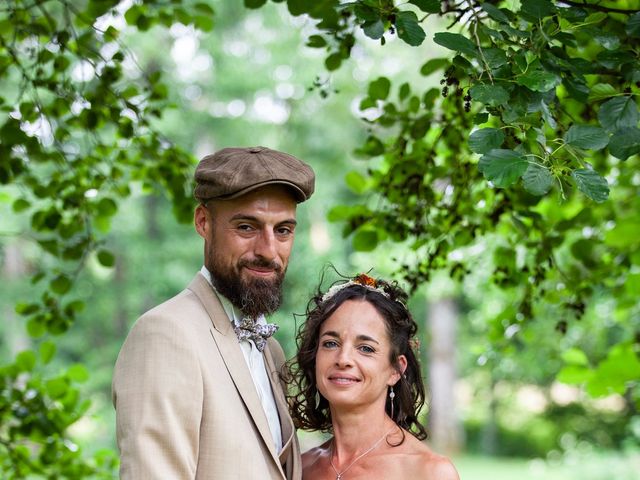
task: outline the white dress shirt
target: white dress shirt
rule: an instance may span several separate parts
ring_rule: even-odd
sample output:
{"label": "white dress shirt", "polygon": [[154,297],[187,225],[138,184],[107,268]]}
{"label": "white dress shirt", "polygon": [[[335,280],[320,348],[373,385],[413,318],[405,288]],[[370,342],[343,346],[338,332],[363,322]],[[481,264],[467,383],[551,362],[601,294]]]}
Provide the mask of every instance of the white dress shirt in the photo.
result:
{"label": "white dress shirt", "polygon": [[[244,340],[239,343],[248,366],[269,425],[274,443],[276,447],[276,451],[280,453],[282,449],[282,436],[279,417],[275,401],[266,369],[263,353],[259,351],[252,340]],[[202,274],[212,286],[222,305],[224,310],[233,325],[235,320],[240,321],[241,312],[237,311],[231,301],[218,292],[212,284],[211,275],[207,268],[204,265],[201,269]],[[255,322],[262,324],[267,322],[262,314]]]}

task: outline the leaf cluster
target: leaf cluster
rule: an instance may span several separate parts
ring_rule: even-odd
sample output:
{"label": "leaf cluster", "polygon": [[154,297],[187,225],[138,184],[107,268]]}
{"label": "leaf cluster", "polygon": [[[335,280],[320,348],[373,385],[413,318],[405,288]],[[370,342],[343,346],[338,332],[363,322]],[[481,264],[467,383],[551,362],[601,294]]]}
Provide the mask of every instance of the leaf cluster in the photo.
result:
{"label": "leaf cluster", "polygon": [[[345,182],[362,200],[361,204],[336,206],[329,219],[342,223],[356,250],[372,251],[385,240],[407,244],[414,254],[398,261],[398,272],[414,290],[429,280],[435,271],[446,270],[453,279],[467,278],[476,263],[467,253],[472,246],[492,256],[492,282],[513,294],[512,315],[496,322],[496,335],[503,338],[509,327],[533,321],[541,304],[556,306],[556,330],[564,335],[572,321],[580,320],[593,297],[606,293],[616,299],[635,352],[638,307],[623,284],[640,262],[632,236],[639,234],[637,171],[640,139],[638,98],[640,94],[640,4],[633,0],[618,2],[530,0],[516,5],[509,2],[462,0],[458,1],[394,3],[362,0],[340,5],[320,1],[329,18],[341,20],[329,26],[317,11],[289,9],[293,15],[306,13],[316,20],[318,32],[309,38],[309,46],[327,49],[325,66],[333,71],[347,59],[353,45],[344,46],[345,33],[358,41],[368,41],[356,32],[384,44],[384,36],[396,35],[410,48],[422,81],[378,77],[370,82],[360,108],[366,114],[369,136],[355,154],[369,161],[365,173],[349,172]],[[427,16],[439,16],[449,27],[433,34],[432,39],[449,54],[434,59],[431,51],[415,48],[425,39],[414,25],[402,29],[397,20],[411,17],[421,30]],[[432,87],[428,77],[440,75],[440,87]],[[619,391],[619,383],[610,382],[603,391]],[[329,61],[340,51],[340,62]]]}
{"label": "leaf cluster", "polygon": [[[163,190],[171,200],[177,217],[183,220],[191,216],[190,181],[187,176],[194,158],[164,138],[154,125],[169,106],[167,89],[160,72],[152,66],[142,68],[120,39],[123,21],[140,30],[182,22],[207,30],[213,26],[213,10],[207,3],[171,1],[133,3],[123,12],[117,0],[55,1],[10,0],[0,6],[0,81],[4,87],[0,95],[0,187],[10,187],[14,211],[30,221],[24,239],[35,244],[47,254],[31,278],[37,295],[16,305],[16,311],[25,317],[29,334],[35,338],[62,334],[71,326],[84,306],[80,299],[68,298],[83,266],[92,258],[105,267],[113,267],[115,255],[105,248],[103,238],[122,199],[129,196],[133,187],[148,191]],[[83,415],[88,405],[80,401],[72,373],[47,379],[34,370],[35,352],[23,352],[14,363],[0,368],[1,425],[0,434],[0,465],[3,479],[55,475],[81,479],[93,472],[66,435],[66,428]],[[104,468],[114,468],[104,457]]]}

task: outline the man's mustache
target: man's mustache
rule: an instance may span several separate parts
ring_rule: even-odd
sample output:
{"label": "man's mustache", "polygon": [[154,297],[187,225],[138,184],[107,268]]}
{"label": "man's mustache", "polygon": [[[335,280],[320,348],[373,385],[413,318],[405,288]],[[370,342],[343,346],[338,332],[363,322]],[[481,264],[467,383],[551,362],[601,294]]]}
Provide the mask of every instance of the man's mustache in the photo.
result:
{"label": "man's mustache", "polygon": [[254,260],[240,260],[237,265],[241,268],[246,267],[250,267],[271,269],[278,273],[282,272],[282,266],[275,261],[271,261],[264,259],[259,258]]}

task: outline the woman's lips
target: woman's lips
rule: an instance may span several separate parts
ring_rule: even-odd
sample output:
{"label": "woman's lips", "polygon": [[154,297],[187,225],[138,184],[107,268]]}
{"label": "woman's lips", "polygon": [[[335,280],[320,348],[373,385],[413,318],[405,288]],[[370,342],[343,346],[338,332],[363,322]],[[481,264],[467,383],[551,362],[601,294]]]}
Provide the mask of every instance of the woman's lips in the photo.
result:
{"label": "woman's lips", "polygon": [[335,384],[342,385],[349,385],[360,382],[361,381],[357,378],[352,376],[344,375],[332,375],[329,377],[329,381]]}

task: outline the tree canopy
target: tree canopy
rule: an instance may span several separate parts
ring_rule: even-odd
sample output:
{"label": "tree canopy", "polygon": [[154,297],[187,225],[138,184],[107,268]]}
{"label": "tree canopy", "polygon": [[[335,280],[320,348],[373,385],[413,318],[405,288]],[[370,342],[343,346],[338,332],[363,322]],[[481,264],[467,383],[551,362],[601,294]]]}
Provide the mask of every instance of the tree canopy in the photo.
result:
{"label": "tree canopy", "polygon": [[[359,100],[367,140],[354,152],[363,166],[347,174],[344,181],[361,200],[332,208],[329,219],[340,223],[356,250],[366,252],[395,241],[411,253],[397,259],[399,273],[415,291],[439,270],[460,281],[491,260],[491,280],[513,301],[493,319],[488,336],[497,349],[518,350],[527,340],[526,331],[544,316],[550,316],[560,334],[585,316],[601,296],[614,300],[609,313],[620,330],[602,350],[588,351],[579,343],[564,351],[561,380],[585,385],[590,395],[625,394],[636,406],[639,402],[640,286],[640,207],[639,184],[640,3],[636,0],[606,1],[514,1],[360,0],[351,2],[287,0],[290,15],[310,17],[314,27],[307,40],[308,47],[325,52],[323,68],[332,73],[347,64],[359,45],[402,43],[414,54],[414,70],[371,80]],[[32,277],[35,295],[15,305],[34,339],[65,333],[85,303],[72,287],[89,259],[113,267],[114,257],[102,240],[118,207],[139,184],[147,191],[163,191],[171,201],[178,219],[191,217],[189,174],[195,159],[161,134],[156,123],[170,103],[162,71],[138,66],[121,36],[127,26],[142,32],[179,23],[205,30],[215,28],[215,11],[208,3],[153,0],[121,4],[115,0],[11,0],[0,7],[0,109],[0,184],[11,200],[13,210],[28,221],[32,237],[47,256]],[[54,376],[45,371],[56,350],[55,342],[47,339],[0,368],[0,469],[9,479],[51,475],[111,478],[114,459],[106,453],[85,460],[66,430],[88,409],[76,386],[89,375],[80,364]],[[318,81],[315,86],[321,96],[333,95],[330,84]],[[267,0],[244,0],[246,8],[263,8]],[[591,322],[599,334],[608,326]]]}

